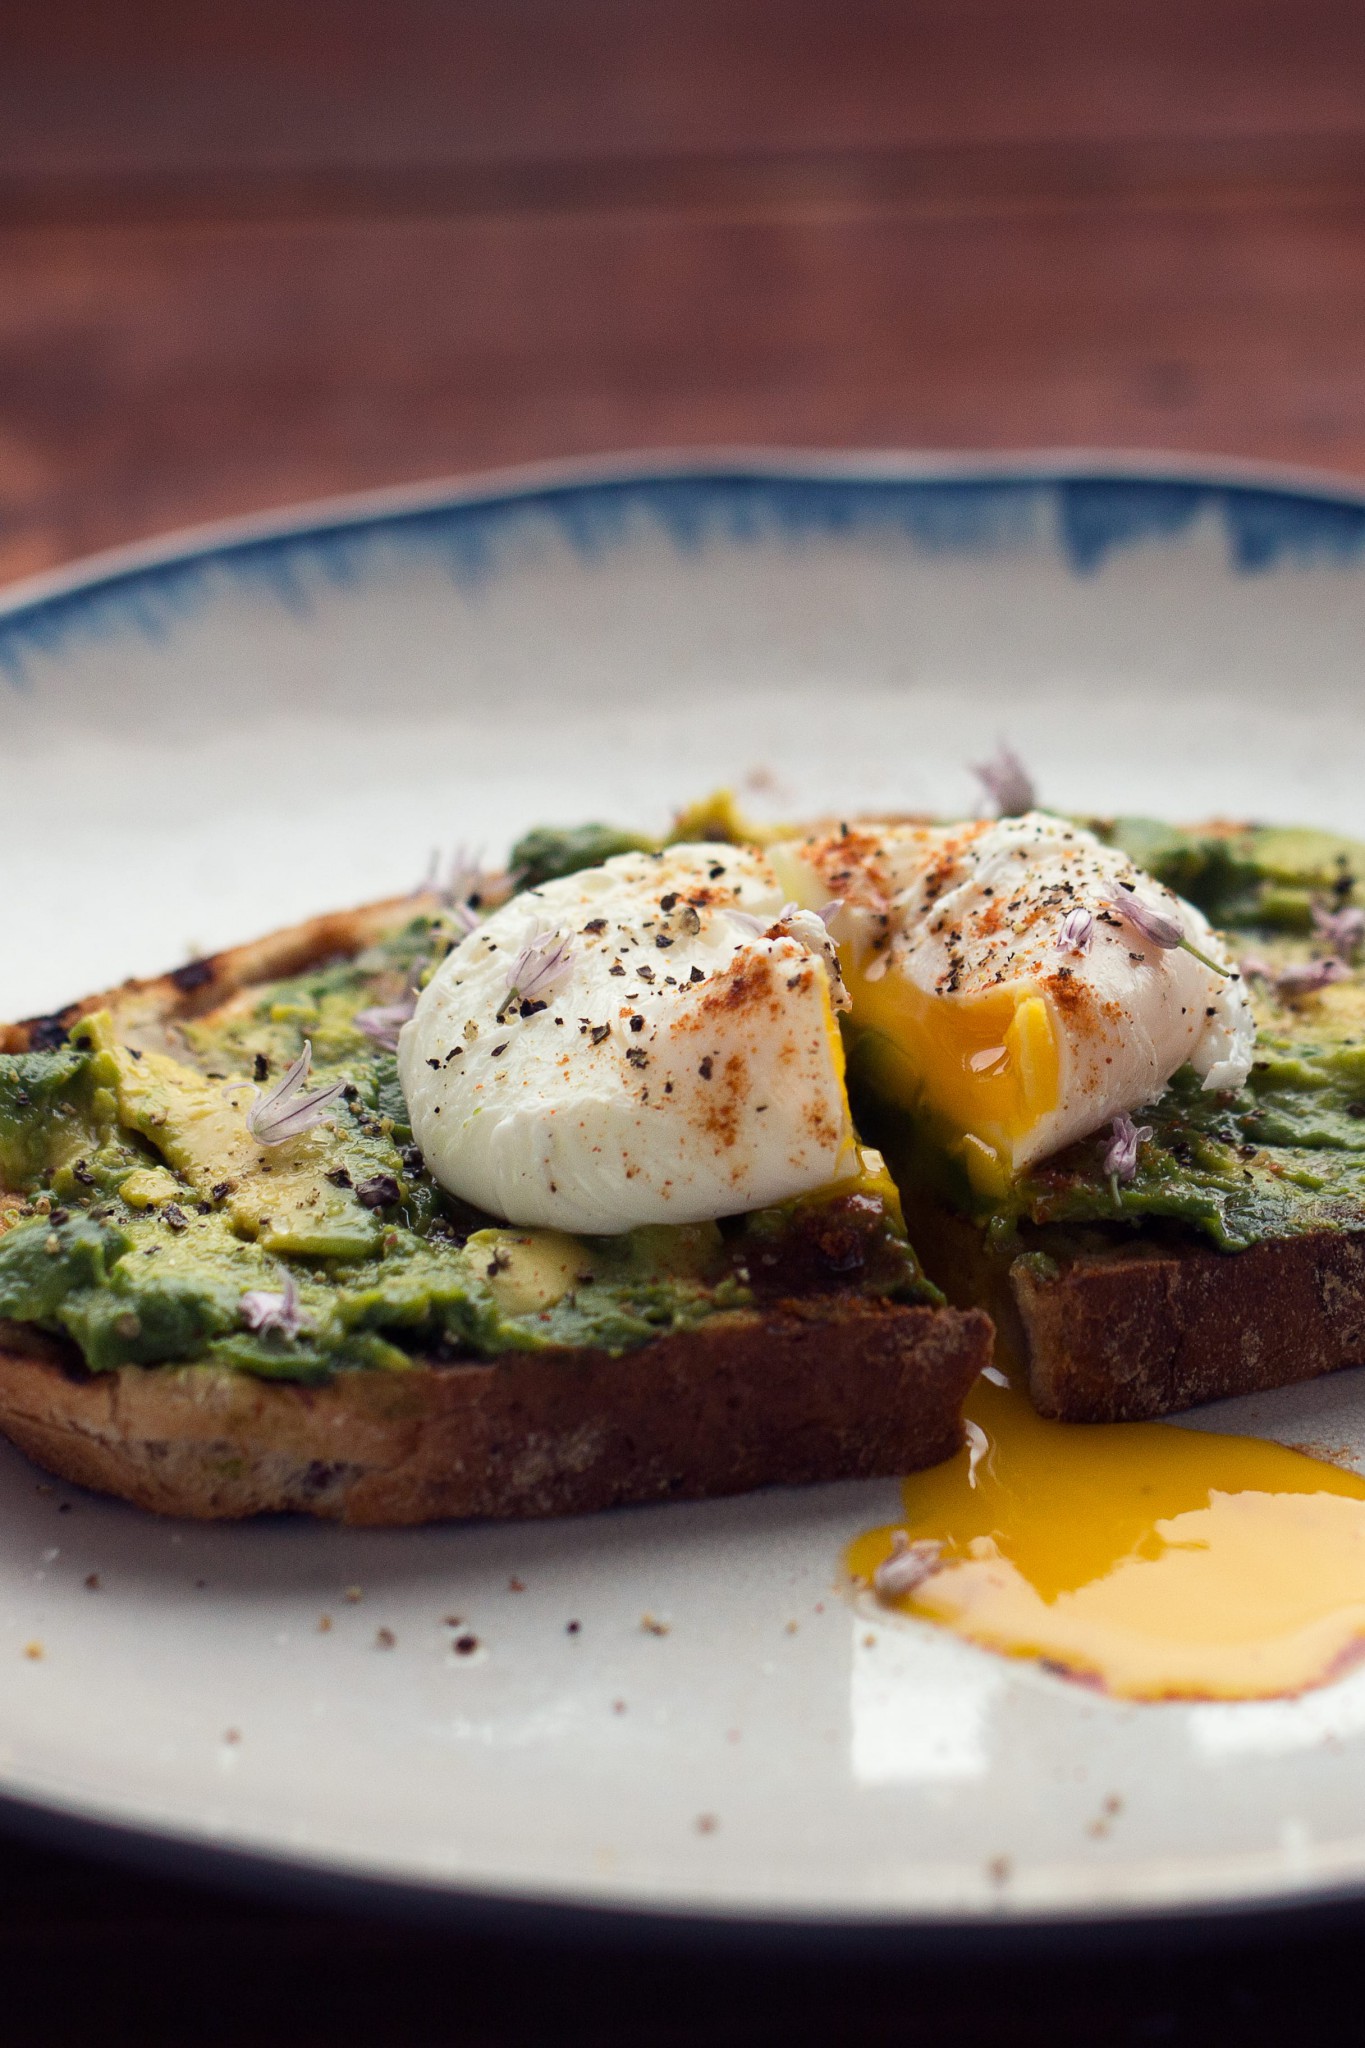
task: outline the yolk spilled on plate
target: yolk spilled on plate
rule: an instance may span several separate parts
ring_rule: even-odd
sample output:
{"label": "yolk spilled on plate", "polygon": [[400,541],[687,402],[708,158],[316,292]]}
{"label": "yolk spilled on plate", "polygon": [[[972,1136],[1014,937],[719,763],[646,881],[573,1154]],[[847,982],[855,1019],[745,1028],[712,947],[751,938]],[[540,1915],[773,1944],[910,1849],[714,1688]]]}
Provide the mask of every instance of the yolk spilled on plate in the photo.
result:
{"label": "yolk spilled on plate", "polygon": [[904,1481],[904,1537],[888,1526],[857,1539],[847,1557],[851,1572],[866,1580],[905,1538],[942,1544],[937,1569],[890,1603],[1000,1653],[1031,1658],[1131,1698],[1250,1698],[1291,1694],[1335,1677],[1365,1652],[1365,1479],[1278,1444],[1157,1424],[1075,1425],[1044,1421],[1022,1391],[981,1380],[965,1411],[983,1435],[951,1460]]}

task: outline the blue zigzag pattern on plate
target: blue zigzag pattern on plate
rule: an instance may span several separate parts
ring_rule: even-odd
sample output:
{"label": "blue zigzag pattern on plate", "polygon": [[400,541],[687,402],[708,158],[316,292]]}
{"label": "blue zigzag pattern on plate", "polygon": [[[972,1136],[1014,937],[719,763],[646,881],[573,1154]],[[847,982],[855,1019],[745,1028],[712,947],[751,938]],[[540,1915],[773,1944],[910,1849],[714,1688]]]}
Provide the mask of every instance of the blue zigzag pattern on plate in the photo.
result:
{"label": "blue zigzag pattern on plate", "polygon": [[1240,573],[1257,573],[1290,563],[1348,562],[1365,548],[1365,505],[1319,495],[1253,486],[1203,484],[1191,479],[1076,478],[1058,483],[1060,534],[1072,567],[1082,574],[1098,569],[1114,550],[1146,541],[1178,539],[1210,511],[1222,519],[1232,566]]}
{"label": "blue zigzag pattern on plate", "polygon": [[155,642],[227,585],[253,589],[287,610],[306,616],[319,590],[358,586],[396,552],[439,561],[456,584],[472,594],[507,565],[558,541],[588,563],[606,557],[646,532],[665,536],[682,554],[773,539],[793,546],[809,539],[881,539],[927,552],[985,555],[1047,545],[1078,575],[1096,574],[1116,551],[1155,542],[1177,542],[1210,514],[1222,522],[1232,569],[1247,575],[1289,564],[1355,561],[1365,548],[1365,504],[1322,493],[1182,478],[1014,472],[938,477],[801,474],[719,469],[711,472],[591,478],[384,514],[347,514],[296,529],[195,547],[162,562],[112,572],[0,616],[0,669],[20,683],[34,658],[117,634],[135,633]]}

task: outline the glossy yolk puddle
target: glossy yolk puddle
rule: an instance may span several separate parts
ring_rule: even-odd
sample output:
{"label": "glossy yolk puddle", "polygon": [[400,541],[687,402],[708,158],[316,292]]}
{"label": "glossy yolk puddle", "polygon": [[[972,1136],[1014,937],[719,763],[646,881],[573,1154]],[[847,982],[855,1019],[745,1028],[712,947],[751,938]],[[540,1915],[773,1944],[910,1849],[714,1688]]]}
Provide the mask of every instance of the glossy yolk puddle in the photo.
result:
{"label": "glossy yolk puddle", "polygon": [[[892,1604],[1005,1655],[1032,1657],[1130,1698],[1251,1698],[1291,1694],[1335,1677],[1365,1651],[1365,1479],[1277,1444],[1157,1424],[1075,1425],[1042,1420],[1023,1392],[981,1380],[965,1408],[987,1443],[904,1481],[905,1534],[943,1544],[941,1567]],[[858,1538],[849,1551],[849,1568],[868,1581],[893,1548],[891,1527]]]}

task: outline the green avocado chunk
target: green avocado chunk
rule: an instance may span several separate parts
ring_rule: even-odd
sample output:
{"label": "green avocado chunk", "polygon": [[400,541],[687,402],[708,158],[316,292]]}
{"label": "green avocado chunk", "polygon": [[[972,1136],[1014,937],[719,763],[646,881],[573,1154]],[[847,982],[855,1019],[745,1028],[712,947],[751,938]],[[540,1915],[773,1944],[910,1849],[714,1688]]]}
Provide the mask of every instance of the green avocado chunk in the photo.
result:
{"label": "green avocado chunk", "polygon": [[1313,930],[1312,913],[1314,902],[1330,902],[1336,909],[1365,902],[1365,843],[1315,828],[1261,825],[1229,825],[1189,831],[1138,816],[1086,821],[1097,835],[1124,850],[1132,861],[1199,907],[1212,921],[1223,926],[1305,934]]}
{"label": "green avocado chunk", "polygon": [[601,823],[562,828],[542,827],[532,830],[514,844],[509,862],[519,887],[529,889],[601,864],[614,856],[633,851],[656,852],[660,843]]}
{"label": "green avocado chunk", "polygon": [[[714,1224],[652,1228],[593,1240],[500,1225],[445,1196],[414,1147],[394,1058],[356,1024],[364,1009],[393,1002],[456,938],[442,919],[417,918],[359,957],[249,991],[209,1016],[177,1026],[164,1046],[125,1044],[114,1014],[87,1016],[59,1049],[0,1057],[0,1315],[71,1339],[91,1372],[201,1360],[267,1378],[319,1382],[342,1370],[407,1370],[416,1358],[494,1357],[532,1349],[598,1347],[617,1354],[784,1291],[836,1286],[919,1301],[938,1298],[915,1264],[891,1190],[871,1177],[776,1210]],[[313,1054],[309,1087],[344,1086],[309,1130],[279,1145],[258,1143],[245,1121],[255,1093],[275,1086],[308,1041]]]}

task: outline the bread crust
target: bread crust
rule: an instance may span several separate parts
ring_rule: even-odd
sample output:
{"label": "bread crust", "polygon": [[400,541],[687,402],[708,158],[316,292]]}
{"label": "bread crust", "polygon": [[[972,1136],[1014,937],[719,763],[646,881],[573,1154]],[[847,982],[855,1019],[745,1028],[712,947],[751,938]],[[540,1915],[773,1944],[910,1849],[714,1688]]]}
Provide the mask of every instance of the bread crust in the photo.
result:
{"label": "bread crust", "polygon": [[1168,1415],[1210,1400],[1265,1391],[1365,1363],[1365,1232],[1323,1232],[1265,1242],[1233,1254],[1191,1243],[1141,1243],[1077,1255],[1047,1275],[1021,1259],[1010,1268],[1010,1285],[1024,1339],[1033,1402],[1043,1415],[1072,1422],[1129,1421]]}
{"label": "bread crust", "polygon": [[1048,1418],[1076,1423],[1150,1420],[1217,1399],[1257,1393],[1365,1363],[1365,1232],[1314,1232],[1225,1253],[1188,1236],[1118,1238],[1103,1248],[1059,1256],[1043,1229],[1036,1240],[1048,1262],[993,1251],[986,1233],[965,1218],[922,1202],[907,1204],[908,1227],[927,1271],[953,1299],[984,1306],[995,1324],[1001,1354],[1026,1372],[1034,1406]]}
{"label": "bread crust", "polygon": [[79,999],[54,1013],[0,1026],[0,1052],[13,1055],[60,1041],[76,1022],[98,1010],[110,1009],[129,1044],[158,1043],[175,1022],[204,1015],[239,993],[261,983],[304,972],[333,960],[349,958],[410,920],[438,909],[440,899],[426,891],[341,912],[321,915],[238,946],[193,959],[180,968],[151,979],[130,978],[113,989]]}
{"label": "bread crust", "polygon": [[0,1326],[0,1429],[46,1470],[158,1512],[203,1520],[292,1510],[360,1525],[403,1525],[462,1517],[541,1517],[646,1501],[736,1493],[767,1485],[898,1474],[948,1457],[960,1445],[962,1399],[991,1354],[992,1326],[984,1313],[817,1296],[761,1312],[736,1312],[620,1356],[592,1350],[515,1353],[491,1362],[417,1363],[409,1372],[347,1372],[318,1387],[273,1383],[215,1367],[128,1368],[100,1376],[77,1371],[60,1344],[27,1329]]}
{"label": "bread crust", "polygon": [[[827,1293],[721,1315],[617,1357],[594,1348],[508,1353],[496,1359],[416,1360],[409,1371],[344,1371],[318,1387],[271,1381],[208,1365],[137,1367],[91,1376],[72,1347],[27,1326],[0,1323],[0,1430],[47,1471],[165,1515],[220,1520],[290,1510],[361,1525],[408,1525],[443,1519],[540,1517],[638,1502],[736,1493],[767,1485],[898,1474],[946,1458],[962,1443],[961,1402],[991,1353],[993,1330],[987,1315],[865,1298]],[[132,1045],[167,1044],[178,1020],[204,1014],[252,986],[353,954],[401,923],[436,907],[435,897],[418,895],[308,921],[154,979],[134,982],[0,1031],[0,1051],[19,1052],[55,1042],[82,1016],[107,1006]]]}

